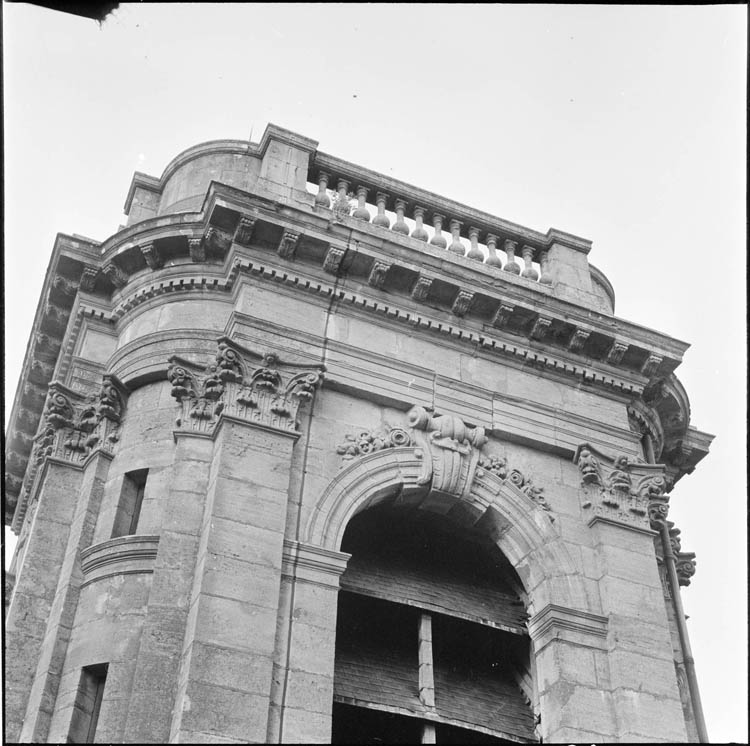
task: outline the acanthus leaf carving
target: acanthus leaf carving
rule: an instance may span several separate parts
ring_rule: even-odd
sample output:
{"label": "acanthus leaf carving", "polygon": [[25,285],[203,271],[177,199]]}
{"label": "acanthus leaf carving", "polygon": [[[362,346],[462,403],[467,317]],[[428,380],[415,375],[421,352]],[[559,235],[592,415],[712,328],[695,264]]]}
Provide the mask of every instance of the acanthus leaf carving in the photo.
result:
{"label": "acanthus leaf carving", "polygon": [[277,253],[280,257],[288,260],[292,260],[294,259],[300,235],[299,233],[289,230],[284,230],[278,246]]}
{"label": "acanthus leaf carving", "polygon": [[114,263],[110,262],[101,269],[103,273],[118,290],[127,284],[128,279],[127,275],[116,265]]}
{"label": "acanthus leaf carving", "polygon": [[250,243],[255,224],[257,219],[247,216],[242,216],[240,219],[236,229],[234,240],[238,243],[244,246],[248,246]]}
{"label": "acanthus leaf carving", "polygon": [[154,241],[142,244],[139,248],[144,259],[149,268],[153,270],[161,268],[163,265],[164,261],[159,251],[156,247]]}
{"label": "acanthus leaf carving", "polygon": [[82,271],[80,286],[81,290],[87,292],[91,292],[94,290],[95,282],[99,272],[98,268],[90,265],[85,265]]}
{"label": "acanthus leaf carving", "polygon": [[368,278],[368,282],[372,287],[381,288],[385,281],[386,275],[391,266],[390,263],[379,261],[375,261],[372,267]]}
{"label": "acanthus leaf carving", "polygon": [[[226,337],[217,339],[218,351],[214,360],[200,372],[197,365],[177,357],[170,358],[167,376],[172,386],[172,394],[178,401],[181,409],[176,421],[177,428],[207,432],[213,429],[222,413],[273,428],[295,432],[301,427],[297,417],[301,408],[310,402],[321,383],[325,368],[319,365],[284,365],[275,353],[258,354],[236,344]],[[248,361],[252,358],[260,358],[260,364],[256,368]]]}
{"label": "acanthus leaf carving", "polygon": [[41,429],[35,438],[30,460],[33,468],[27,472],[25,481],[33,480],[33,471],[49,456],[77,463],[88,457],[98,447],[110,454],[119,437],[119,427],[124,405],[124,389],[114,376],[104,374],[99,390],[86,396],[56,382],[50,383]]}
{"label": "acanthus leaf carving", "polygon": [[407,416],[408,423],[412,430],[415,443],[424,453],[422,474],[417,480],[418,485],[429,485],[431,492],[458,497],[468,494],[480,454],[480,450],[487,441],[484,428],[467,426],[460,418],[452,415],[437,415],[421,406],[414,406]]}
{"label": "acanthus leaf carving", "polygon": [[203,242],[206,249],[210,249],[215,252],[224,253],[231,247],[232,237],[229,233],[215,226],[209,226],[205,233]]}
{"label": "acanthus leaf carving", "polygon": [[417,301],[424,301],[427,297],[429,291],[433,281],[433,279],[420,274],[414,284],[411,291],[411,297]]}
{"label": "acanthus leaf carving", "polygon": [[466,290],[460,290],[456,296],[452,305],[452,313],[457,316],[462,317],[467,313],[474,297],[474,293]]}
{"label": "acanthus leaf carving", "polygon": [[345,254],[345,250],[336,247],[330,246],[324,259],[323,267],[324,271],[335,275],[339,273],[340,266]]}
{"label": "acanthus leaf carving", "polygon": [[658,521],[666,517],[666,482],[663,466],[631,461],[626,455],[610,457],[603,454],[587,443],[578,447],[575,460],[581,474],[581,507],[595,515],[615,521],[644,528],[656,526]]}

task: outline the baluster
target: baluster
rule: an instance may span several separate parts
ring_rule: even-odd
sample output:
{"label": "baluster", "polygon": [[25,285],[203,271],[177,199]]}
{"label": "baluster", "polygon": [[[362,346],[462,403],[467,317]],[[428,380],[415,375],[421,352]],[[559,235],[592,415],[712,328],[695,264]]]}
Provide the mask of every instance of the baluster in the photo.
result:
{"label": "baluster", "polygon": [[429,235],[423,225],[423,221],[425,210],[423,207],[414,207],[414,218],[416,225],[411,234],[411,237],[425,242],[429,240]]}
{"label": "baluster", "polygon": [[522,248],[522,254],[525,265],[525,267],[521,275],[523,277],[535,281],[539,279],[539,274],[536,269],[532,265],[532,260],[534,251],[532,247],[525,244]]}
{"label": "baluster", "polygon": [[486,240],[488,251],[488,255],[485,263],[490,266],[501,268],[502,266],[502,262],[496,252],[496,248],[498,237],[492,234],[488,234]]}
{"label": "baluster", "polygon": [[358,203],[357,207],[352,214],[352,217],[369,222],[371,219],[371,215],[366,206],[366,198],[368,193],[368,189],[360,185],[357,189],[357,197]]}
{"label": "baluster", "polygon": [[448,248],[450,252],[463,257],[466,253],[465,247],[460,240],[460,231],[462,224],[459,220],[451,220],[450,224],[450,228],[452,236],[452,242]]}
{"label": "baluster", "polygon": [[396,220],[391,229],[394,232],[409,236],[409,229],[404,220],[404,214],[407,202],[398,198],[395,203]]}
{"label": "baluster", "polygon": [[548,251],[543,251],[540,256],[540,260],[541,274],[539,282],[543,284],[552,284],[552,279],[551,275],[549,271]]}
{"label": "baluster", "polygon": [[348,194],[349,182],[345,180],[338,180],[338,191],[332,207],[335,221],[340,221],[344,216],[348,217],[351,211],[351,207],[349,197],[352,195]]}
{"label": "baluster", "polygon": [[507,261],[503,271],[508,271],[516,275],[520,274],[520,267],[515,260],[515,251],[517,247],[517,242],[509,239],[504,240],[504,250],[507,256]]}
{"label": "baluster", "polygon": [[316,205],[328,208],[331,206],[331,200],[327,193],[327,187],[329,179],[329,175],[324,172],[319,172],[319,190],[314,201]]}
{"label": "baluster", "polygon": [[447,246],[447,241],[442,234],[442,224],[445,217],[436,213],[433,216],[434,235],[432,239],[428,242],[432,245],[445,249]]}
{"label": "baluster", "polygon": [[390,230],[390,220],[385,214],[385,209],[388,195],[379,191],[376,196],[377,214],[372,221],[373,225],[377,225]]}
{"label": "baluster", "polygon": [[478,245],[479,228],[474,227],[470,227],[469,230],[470,248],[466,256],[471,259],[483,262],[484,256]]}

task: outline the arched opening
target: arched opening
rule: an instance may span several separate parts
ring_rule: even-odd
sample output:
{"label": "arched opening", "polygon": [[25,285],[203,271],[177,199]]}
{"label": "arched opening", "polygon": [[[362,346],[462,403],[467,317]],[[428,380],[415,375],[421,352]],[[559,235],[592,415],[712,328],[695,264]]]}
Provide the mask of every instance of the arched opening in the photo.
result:
{"label": "arched opening", "polygon": [[341,581],[337,622],[332,743],[481,743],[534,742],[533,683],[530,672],[529,645],[519,578],[499,549],[486,538],[440,515],[383,504],[360,512],[348,523],[340,550],[352,554]]}

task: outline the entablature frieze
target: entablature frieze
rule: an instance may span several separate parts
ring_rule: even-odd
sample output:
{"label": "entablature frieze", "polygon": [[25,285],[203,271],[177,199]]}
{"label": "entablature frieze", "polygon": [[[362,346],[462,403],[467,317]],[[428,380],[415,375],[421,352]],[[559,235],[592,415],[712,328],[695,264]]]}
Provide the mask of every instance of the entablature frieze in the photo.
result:
{"label": "entablature frieze", "polygon": [[[509,308],[502,326],[516,334],[567,347],[587,357],[606,359],[615,343],[623,352],[622,366],[641,372],[645,365],[655,366],[653,373],[667,374],[678,365],[686,344],[555,297],[549,286],[528,282],[524,277],[499,271],[488,277],[486,266],[479,273],[471,259],[450,255],[418,240],[418,251],[413,246],[415,239],[392,232],[378,236],[379,226],[361,222],[355,225],[359,234],[353,242],[350,227],[306,211],[247,194],[212,182],[202,213],[191,213],[193,238],[203,235],[203,245],[218,245],[214,256],[220,259],[250,220],[254,247],[272,251],[271,255],[296,262],[298,272],[310,264],[338,271],[341,264],[349,279],[359,273],[364,284],[375,274],[374,288],[381,286],[392,293],[400,290],[404,271],[410,276],[409,294],[427,272],[455,289],[445,300],[445,311],[458,310],[458,318],[475,316],[471,309],[485,310],[486,320],[472,319],[490,325],[501,307]],[[122,272],[127,261],[135,262],[137,272],[148,266],[140,245],[162,254],[161,242],[153,230],[169,230],[169,219],[186,222],[185,216],[163,216],[144,221],[124,231],[124,242],[118,233],[104,244],[103,261],[112,263],[116,256]],[[424,298],[434,304],[441,299],[429,289]],[[183,236],[185,245],[178,252],[189,253],[188,242]],[[293,251],[284,236],[294,236]],[[246,234],[241,240],[246,246],[251,243]],[[537,312],[540,302],[544,307],[544,315]],[[381,266],[390,270],[386,273],[375,271]],[[129,251],[134,258],[125,260]]]}

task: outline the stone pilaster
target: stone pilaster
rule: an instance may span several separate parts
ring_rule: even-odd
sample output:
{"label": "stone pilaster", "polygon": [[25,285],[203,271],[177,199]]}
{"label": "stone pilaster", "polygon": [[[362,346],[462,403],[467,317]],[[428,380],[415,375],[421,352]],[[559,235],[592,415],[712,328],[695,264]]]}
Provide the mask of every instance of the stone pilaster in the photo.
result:
{"label": "stone pilaster", "polygon": [[623,741],[644,742],[685,742],[687,737],[675,670],[668,624],[653,543],[653,531],[597,519],[592,526],[595,545],[602,572],[600,587],[603,609],[609,620],[608,649],[613,701],[618,720],[618,735]]}
{"label": "stone pilaster", "polygon": [[575,459],[581,475],[581,510],[591,531],[600,573],[599,586],[603,612],[608,616],[607,650],[611,677],[611,691],[618,722],[617,733],[621,739],[642,742],[685,742],[687,737],[673,659],[669,629],[654,546],[655,531],[650,527],[649,513],[658,509],[665,485],[664,466],[629,461],[628,457],[607,455],[584,443],[577,451]]}
{"label": "stone pilaster", "polygon": [[14,652],[5,656],[5,672],[6,676],[4,717],[6,738],[11,741],[20,739],[35,676],[46,635],[49,620],[68,547],[68,540],[81,484],[81,467],[50,458],[37,475],[38,492],[31,527],[6,620],[5,639],[5,650]]}
{"label": "stone pilaster", "polygon": [[251,742],[264,742],[266,738],[277,617],[292,448],[297,436],[291,432],[252,424],[227,417],[221,419],[215,431],[215,447],[200,535],[185,638],[181,653],[177,694],[169,739],[178,742],[201,742],[220,736]]}
{"label": "stone pilaster", "polygon": [[330,743],[337,612],[339,581],[350,555],[299,542],[285,542],[281,610],[277,632],[277,660],[274,667],[271,714],[267,742]]}
{"label": "stone pilaster", "polygon": [[49,618],[20,740],[33,742],[66,741],[75,699],[75,692],[62,693],[58,700],[59,686],[79,598],[82,578],[80,552],[91,545],[106,480],[112,458],[111,454],[98,449],[86,461],[83,468],[81,486],[69,534],[67,546],[60,573],[60,578]]}
{"label": "stone pilaster", "polygon": [[203,517],[203,513],[214,446],[212,439],[200,433],[175,432],[176,441],[171,489],[164,496],[164,517],[158,552],[155,562],[146,618],[135,668],[132,690],[124,731],[124,741],[152,743],[169,741],[170,717],[174,704],[177,687],[177,676],[187,623],[188,609]]}
{"label": "stone pilaster", "polygon": [[529,620],[529,630],[533,643],[533,656],[536,665],[539,711],[544,714],[539,725],[544,742],[591,742],[612,740],[617,734],[613,700],[609,688],[610,678],[607,660],[607,617],[549,603]]}

